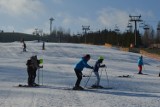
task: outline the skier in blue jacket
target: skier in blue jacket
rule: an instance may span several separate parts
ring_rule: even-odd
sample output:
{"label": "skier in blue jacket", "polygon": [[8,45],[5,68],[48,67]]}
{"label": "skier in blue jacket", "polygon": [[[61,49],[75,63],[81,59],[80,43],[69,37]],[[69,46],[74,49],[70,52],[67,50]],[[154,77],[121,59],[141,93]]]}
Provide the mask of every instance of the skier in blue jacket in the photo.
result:
{"label": "skier in blue jacket", "polygon": [[143,62],[143,56],[140,56],[138,60],[138,64],[139,72],[138,74],[142,74],[142,66],[144,65]]}
{"label": "skier in blue jacket", "polygon": [[72,88],[75,90],[83,90],[83,87],[80,86],[80,83],[82,79],[82,74],[83,76],[82,72],[84,68],[88,68],[92,69],[94,68],[89,65],[86,63],[90,60],[90,56],[91,55],[87,54],[83,57],[82,57],[81,61],[78,62],[75,67],[74,70],[76,74],[77,78],[77,80],[75,84],[75,87]]}

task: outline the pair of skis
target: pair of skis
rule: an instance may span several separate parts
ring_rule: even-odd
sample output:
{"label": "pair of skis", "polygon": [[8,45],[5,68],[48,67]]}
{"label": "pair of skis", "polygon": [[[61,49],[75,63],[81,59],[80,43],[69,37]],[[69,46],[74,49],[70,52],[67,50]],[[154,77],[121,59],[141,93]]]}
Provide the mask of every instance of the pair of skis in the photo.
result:
{"label": "pair of skis", "polygon": [[88,87],[86,87],[82,89],[78,89],[68,88],[64,88],[64,90],[68,90],[77,91],[90,91],[103,90],[107,90],[114,89],[112,87],[108,87],[98,88]]}

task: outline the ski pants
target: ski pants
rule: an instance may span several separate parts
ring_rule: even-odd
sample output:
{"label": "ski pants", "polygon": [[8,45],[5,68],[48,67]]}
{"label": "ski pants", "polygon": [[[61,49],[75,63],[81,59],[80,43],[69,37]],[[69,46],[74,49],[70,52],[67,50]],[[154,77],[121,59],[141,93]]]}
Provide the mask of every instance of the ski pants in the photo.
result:
{"label": "ski pants", "polygon": [[139,73],[142,73],[142,65],[138,65],[139,71]]}
{"label": "ski pants", "polygon": [[98,72],[94,72],[95,75],[97,79],[95,83],[96,86],[99,86],[100,81],[100,77]]}
{"label": "ski pants", "polygon": [[82,72],[76,69],[74,69],[75,73],[77,77],[77,82],[76,80],[75,86],[79,87],[80,83],[82,79]]}
{"label": "ski pants", "polygon": [[26,52],[26,48],[23,48],[23,52]]}
{"label": "ski pants", "polygon": [[33,70],[29,69],[27,70],[28,74],[28,85],[32,86],[35,82],[36,74],[36,69],[31,69]]}

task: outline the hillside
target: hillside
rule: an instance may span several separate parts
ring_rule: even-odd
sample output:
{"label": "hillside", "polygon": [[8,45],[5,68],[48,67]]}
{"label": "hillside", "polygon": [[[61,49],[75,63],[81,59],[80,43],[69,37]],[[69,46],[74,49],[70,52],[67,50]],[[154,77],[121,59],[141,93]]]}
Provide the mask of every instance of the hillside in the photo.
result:
{"label": "hillside", "polygon": [[[152,59],[144,56],[144,64],[145,62],[143,73],[147,74],[149,75],[138,75],[137,64],[137,60],[140,55],[141,54],[120,51],[115,48],[107,48],[103,46],[98,46],[78,44],[56,43],[46,43],[46,50],[41,50],[42,46],[42,43],[38,43],[34,41],[30,42],[26,42],[27,48],[27,52],[22,52],[22,44],[18,42],[6,43],[0,43],[0,83],[0,106],[3,107],[159,107],[160,91],[160,84],[159,86],[160,77],[158,77],[160,70],[159,66],[160,64],[158,60]],[[73,69],[75,64],[80,60],[82,56],[87,53],[91,54],[91,60],[87,63],[93,66],[99,55],[105,57],[104,64],[108,65],[105,73],[105,69],[100,69],[100,74],[102,71],[101,81],[101,85],[105,87],[111,87],[114,89],[89,89],[85,91],[77,91],[65,90],[68,88],[72,88],[74,85],[76,80],[76,76]],[[38,88],[21,88],[15,87],[19,84],[27,84],[27,79],[26,62],[32,55],[36,55],[40,58],[43,58],[44,62],[43,64],[44,68],[40,70],[40,82],[42,85],[42,71],[43,73],[43,86]],[[91,86],[95,81],[95,77],[93,74],[92,76],[87,85],[87,86]],[[88,76],[91,72],[91,69],[84,69],[83,74]],[[81,82],[81,86],[84,86],[89,77],[84,77]],[[130,78],[123,78],[118,76],[129,75]]]}

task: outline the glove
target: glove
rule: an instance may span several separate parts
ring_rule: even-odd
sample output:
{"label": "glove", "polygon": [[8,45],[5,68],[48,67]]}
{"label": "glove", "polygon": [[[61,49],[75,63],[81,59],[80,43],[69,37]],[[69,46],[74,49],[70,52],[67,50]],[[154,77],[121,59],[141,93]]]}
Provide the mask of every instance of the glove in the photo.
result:
{"label": "glove", "polygon": [[42,68],[43,68],[43,64],[42,66],[39,67]]}
{"label": "glove", "polygon": [[104,67],[106,67],[107,69],[107,67],[104,63]]}

